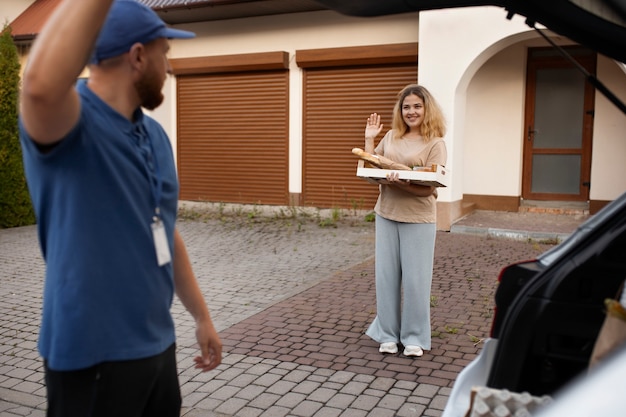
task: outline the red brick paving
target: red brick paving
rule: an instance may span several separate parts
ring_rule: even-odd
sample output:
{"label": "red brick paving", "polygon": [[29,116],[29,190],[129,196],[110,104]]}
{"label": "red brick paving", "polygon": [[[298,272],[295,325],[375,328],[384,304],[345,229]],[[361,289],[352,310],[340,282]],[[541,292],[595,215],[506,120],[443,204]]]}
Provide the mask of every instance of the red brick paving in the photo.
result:
{"label": "red brick paving", "polygon": [[546,250],[548,246],[525,242],[515,242],[485,237],[438,232],[432,292],[433,306],[431,310],[433,338],[432,349],[419,358],[408,358],[401,355],[383,355],[378,352],[378,344],[365,335],[364,331],[375,316],[374,263],[372,259],[335,274],[324,281],[261,312],[221,332],[225,352],[272,359],[334,370],[366,374],[446,387],[451,387],[459,371],[475,357],[481,347],[480,341],[489,335],[492,318],[494,292],[497,285],[497,276],[502,267],[512,262],[531,258]]}

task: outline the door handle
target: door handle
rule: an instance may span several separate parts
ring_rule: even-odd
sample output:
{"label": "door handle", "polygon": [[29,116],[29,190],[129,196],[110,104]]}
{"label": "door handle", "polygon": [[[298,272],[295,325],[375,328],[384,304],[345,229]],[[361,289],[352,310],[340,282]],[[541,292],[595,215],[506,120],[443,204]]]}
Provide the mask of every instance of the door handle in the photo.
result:
{"label": "door handle", "polygon": [[527,135],[527,140],[530,141],[533,139],[534,134],[538,132],[537,130],[533,130],[531,126],[528,126]]}

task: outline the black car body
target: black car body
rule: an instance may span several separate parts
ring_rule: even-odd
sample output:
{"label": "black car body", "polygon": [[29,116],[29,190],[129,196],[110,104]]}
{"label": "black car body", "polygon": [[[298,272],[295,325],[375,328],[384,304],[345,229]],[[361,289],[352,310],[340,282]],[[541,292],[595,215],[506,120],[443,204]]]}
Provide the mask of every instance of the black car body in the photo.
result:
{"label": "black car body", "polygon": [[499,341],[487,383],[490,387],[507,389],[519,392],[527,391],[535,395],[551,394],[573,378],[587,369],[593,347],[604,318],[604,299],[615,297],[626,276],[626,193],[585,222],[567,241],[540,256],[537,260],[522,262],[508,266],[501,272],[499,285],[495,296],[496,312],[491,337]]}

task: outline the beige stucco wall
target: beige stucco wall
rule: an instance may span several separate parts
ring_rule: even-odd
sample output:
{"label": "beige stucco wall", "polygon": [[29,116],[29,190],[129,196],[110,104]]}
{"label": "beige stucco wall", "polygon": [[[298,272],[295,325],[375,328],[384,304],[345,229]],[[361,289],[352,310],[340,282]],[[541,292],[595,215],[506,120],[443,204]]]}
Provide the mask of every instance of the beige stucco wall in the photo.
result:
{"label": "beige stucco wall", "polygon": [[[459,201],[464,194],[504,196],[520,196],[521,189],[526,52],[528,47],[550,46],[526,25],[520,16],[508,21],[504,9],[493,7],[478,7],[420,12],[419,82],[429,87],[443,106],[450,124],[447,140],[453,179],[452,186],[440,193],[440,201]],[[626,129],[626,118],[597,91],[592,160],[590,200],[612,200],[626,190],[626,140],[623,133]],[[599,55],[597,73],[599,79],[626,101],[626,78],[624,67]],[[549,36],[558,44],[572,44],[568,39],[549,32]]]}
{"label": "beige stucco wall", "polygon": [[522,146],[521,134],[523,127],[526,51],[522,44],[517,44],[495,54],[478,70],[470,82],[466,94],[465,130],[461,133],[464,167],[462,172],[463,190],[465,194],[508,196],[519,196],[521,192],[522,158]]}
{"label": "beige stucco wall", "polygon": [[280,50],[292,54],[298,49],[306,49],[416,42],[418,34],[418,14],[414,13],[384,17],[370,18],[358,18],[341,15],[332,11],[317,12],[238,19],[214,22],[205,22],[176,26],[182,29],[192,30],[197,34],[197,38],[178,42],[172,52],[172,58],[195,56],[206,56],[261,52]]}
{"label": "beige stucco wall", "polygon": [[[527,41],[512,46],[496,54],[478,70],[470,82],[467,90],[466,123],[462,137],[464,153],[463,192],[469,194],[505,196],[519,196],[521,192],[524,127],[523,127],[526,53],[527,47],[540,46],[538,41]],[[626,139],[624,135],[626,128],[626,117],[597,90],[596,95],[590,196],[591,200],[607,201],[614,199],[626,190]],[[626,74],[614,61],[603,56],[598,56],[597,77],[626,103]]]}
{"label": "beige stucco wall", "polygon": [[[590,196],[592,200],[613,200],[626,191],[626,115],[622,114],[601,92],[596,92],[593,146]],[[608,87],[622,102],[626,103],[626,75],[622,66],[604,56],[599,56],[597,66],[597,78]]]}
{"label": "beige stucco wall", "polygon": [[16,18],[27,8],[36,0],[0,0],[0,25],[3,27],[5,23],[10,23]]}
{"label": "beige stucco wall", "polygon": [[[452,172],[452,186],[440,192],[440,201],[460,201],[466,190],[465,153],[464,149],[465,143],[464,137],[466,130],[478,125],[480,129],[486,129],[498,115],[484,113],[480,123],[467,117],[468,89],[476,73],[489,59],[500,51],[523,40],[536,37],[524,23],[524,19],[517,16],[510,20],[506,20],[506,10],[498,7],[473,7],[420,12],[419,82],[427,86],[435,95],[444,109],[449,123],[449,130],[446,138]],[[514,184],[519,173],[509,168],[501,174],[502,182],[500,190],[508,184]],[[511,91],[515,87],[507,86],[513,96],[501,99],[514,103],[520,93]],[[470,163],[470,169],[476,171],[476,161]],[[515,190],[511,189],[505,194],[514,194]],[[489,119],[490,123],[484,124],[485,119]],[[473,178],[480,177],[474,172]],[[476,189],[475,182],[471,186]],[[498,80],[492,77],[492,82]]]}
{"label": "beige stucco wall", "polygon": [[[506,196],[519,196],[521,192],[523,145],[523,125],[526,53],[527,47],[541,45],[536,41],[528,41],[514,45],[495,55],[480,68],[470,82],[467,90],[466,125],[462,136],[464,151],[463,191],[467,194]],[[612,200],[626,190],[626,140],[624,133],[626,129],[626,118],[604,95],[596,91],[595,110],[590,199],[604,201]],[[614,61],[604,56],[598,56],[597,77],[626,103],[626,74]]]}

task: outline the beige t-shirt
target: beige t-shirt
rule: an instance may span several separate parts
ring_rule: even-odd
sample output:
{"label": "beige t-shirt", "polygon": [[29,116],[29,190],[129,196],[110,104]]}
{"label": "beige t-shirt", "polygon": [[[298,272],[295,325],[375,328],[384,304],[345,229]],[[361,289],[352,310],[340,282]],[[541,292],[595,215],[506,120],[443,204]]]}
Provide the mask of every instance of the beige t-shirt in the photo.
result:
{"label": "beige t-shirt", "polygon": [[[407,192],[388,185],[380,185],[379,197],[374,209],[377,214],[387,219],[407,223],[436,223],[436,193],[427,197],[419,197]],[[383,156],[408,166],[430,166],[434,164],[446,166],[447,152],[444,140],[440,138],[433,139],[426,143],[422,138],[416,139],[399,138],[394,140],[392,131],[388,131],[375,149],[375,153]]]}

